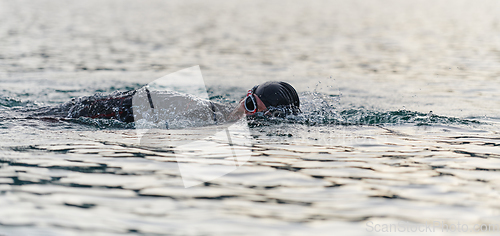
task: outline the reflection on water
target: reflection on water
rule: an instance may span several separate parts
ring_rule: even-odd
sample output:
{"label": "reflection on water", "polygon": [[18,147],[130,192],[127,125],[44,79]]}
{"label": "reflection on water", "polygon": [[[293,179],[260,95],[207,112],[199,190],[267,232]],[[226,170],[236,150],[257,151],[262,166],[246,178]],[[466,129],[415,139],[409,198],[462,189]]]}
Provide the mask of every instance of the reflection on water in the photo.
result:
{"label": "reflection on water", "polygon": [[[44,140],[32,134],[40,131],[35,127],[21,126],[12,127],[8,131],[19,135],[2,138],[0,178],[2,210],[0,216],[3,225],[24,227],[3,227],[4,231],[14,234],[23,230],[45,230],[51,234],[73,232],[98,232],[117,233],[136,232],[158,234],[175,230],[180,234],[189,233],[190,224],[203,225],[198,231],[213,234],[239,232],[257,233],[263,230],[276,233],[293,228],[298,232],[320,232],[338,227],[349,232],[363,231],[364,221],[382,218],[415,222],[431,220],[496,223],[494,207],[497,201],[496,182],[500,177],[496,172],[500,170],[499,151],[500,140],[491,133],[445,126],[417,127],[410,125],[392,126],[388,128],[369,126],[339,126],[333,127],[284,125],[269,133],[268,127],[252,128],[251,158],[241,167],[226,175],[185,190],[176,155],[171,148],[146,148],[122,137],[133,136],[133,130],[44,131]],[[182,157],[181,163],[189,168],[203,170],[205,175],[219,172],[232,156],[211,152],[210,148],[218,145],[216,140],[206,140],[214,143]],[[173,130],[171,135],[179,140],[190,139],[189,131]]]}
{"label": "reflection on water", "polygon": [[[430,221],[467,224],[500,224],[498,183],[500,178],[498,71],[498,38],[499,6],[496,1],[484,1],[473,4],[465,1],[422,1],[414,2],[386,1],[245,2],[240,3],[191,1],[185,2],[92,2],[64,3],[48,2],[26,4],[2,1],[0,7],[0,73],[0,235],[297,235],[368,234],[366,223],[389,224],[401,222],[424,223]],[[100,92],[106,93],[136,89],[163,75],[200,63],[211,100],[233,105],[255,84],[268,80],[286,80],[300,92],[303,114],[282,119],[253,120],[246,123],[249,133],[236,132],[232,147],[216,136],[204,135],[204,127],[188,129],[152,130],[154,139],[139,141],[133,125],[111,120],[82,118],[62,119],[55,117],[36,118],[27,116],[32,110]],[[250,158],[244,164],[228,174],[185,189],[180,164],[196,172],[199,177],[210,177],[237,164],[240,150],[251,152]],[[439,228],[433,234],[448,234]]]}

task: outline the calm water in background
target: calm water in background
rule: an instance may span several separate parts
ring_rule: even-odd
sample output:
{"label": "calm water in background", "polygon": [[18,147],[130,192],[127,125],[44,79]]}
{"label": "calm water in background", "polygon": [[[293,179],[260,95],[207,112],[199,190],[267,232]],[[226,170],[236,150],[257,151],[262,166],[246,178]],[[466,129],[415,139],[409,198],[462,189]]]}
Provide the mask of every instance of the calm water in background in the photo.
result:
{"label": "calm water in background", "polygon": [[[366,223],[383,224],[403,222],[423,223],[433,221],[452,224],[500,224],[500,159],[500,97],[500,4],[495,1],[420,1],[416,2],[386,1],[311,1],[239,1],[181,1],[88,1],[80,2],[54,1],[0,1],[0,235],[299,235],[368,234]],[[304,117],[300,122],[277,122],[250,127],[252,158],[242,167],[227,175],[200,186],[184,189],[171,147],[150,149],[135,145],[123,138],[135,130],[117,122],[83,119],[64,121],[26,119],[27,109],[59,104],[72,98],[100,92],[135,89],[164,75],[195,65],[200,65],[211,99],[234,104],[253,85],[270,80],[286,80],[300,92]],[[190,140],[189,130],[169,131],[175,140]],[[191,162],[202,166],[206,153],[195,153]],[[443,234],[438,227],[435,234]]]}

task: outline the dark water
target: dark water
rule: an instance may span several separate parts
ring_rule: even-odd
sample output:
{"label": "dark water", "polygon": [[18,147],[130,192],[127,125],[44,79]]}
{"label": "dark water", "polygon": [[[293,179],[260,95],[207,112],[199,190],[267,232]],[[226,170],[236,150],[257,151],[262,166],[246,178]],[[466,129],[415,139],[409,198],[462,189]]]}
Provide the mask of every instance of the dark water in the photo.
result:
{"label": "dark water", "polygon": [[[36,2],[0,1],[0,204],[0,235],[372,235],[370,225],[437,222],[441,224],[466,224],[473,234],[475,226],[500,224],[498,197],[500,161],[499,89],[500,7],[496,1],[469,2],[465,1],[419,2],[380,1],[248,2],[157,1],[139,2],[128,1],[84,2],[45,1]],[[232,147],[217,137],[208,136],[211,127],[146,131],[157,139],[145,143],[137,138],[140,133],[133,125],[113,120],[82,118],[32,118],[33,111],[48,106],[56,106],[77,97],[136,89],[162,76],[194,65],[200,65],[210,99],[233,106],[254,85],[269,80],[286,80],[296,87],[300,95],[302,114],[281,119],[242,121],[236,129]],[[240,157],[241,152],[250,153],[249,159],[227,174],[188,188],[181,168],[186,165],[203,179],[217,175]],[[465,233],[446,231],[438,226],[432,234],[455,235]],[[496,235],[495,230],[483,230],[482,235]]]}

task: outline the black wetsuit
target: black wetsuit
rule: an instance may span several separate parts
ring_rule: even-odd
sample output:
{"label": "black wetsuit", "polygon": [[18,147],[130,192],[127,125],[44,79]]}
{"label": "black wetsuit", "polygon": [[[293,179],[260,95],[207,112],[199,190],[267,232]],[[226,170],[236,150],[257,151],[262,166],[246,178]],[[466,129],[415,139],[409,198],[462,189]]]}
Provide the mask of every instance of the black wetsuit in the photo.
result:
{"label": "black wetsuit", "polygon": [[[69,118],[87,117],[92,118],[113,119],[129,123],[134,121],[133,101],[134,97],[138,98],[142,96],[146,99],[148,109],[156,109],[150,92],[147,88],[143,88],[145,92],[138,93],[139,90],[134,90],[126,92],[115,92],[109,95],[104,95],[98,94],[91,96],[82,97],[74,99],[58,107],[58,113]],[[216,124],[222,117],[220,112],[224,109],[224,105],[211,102],[212,101],[207,101],[209,104],[209,108],[212,112],[211,117]]]}
{"label": "black wetsuit", "polygon": [[133,96],[136,92],[136,90],[116,93],[106,96],[92,96],[75,99],[63,105],[69,105],[68,117],[74,118],[83,117],[96,118],[115,119],[124,122],[133,122],[134,118],[132,108],[132,100]]}

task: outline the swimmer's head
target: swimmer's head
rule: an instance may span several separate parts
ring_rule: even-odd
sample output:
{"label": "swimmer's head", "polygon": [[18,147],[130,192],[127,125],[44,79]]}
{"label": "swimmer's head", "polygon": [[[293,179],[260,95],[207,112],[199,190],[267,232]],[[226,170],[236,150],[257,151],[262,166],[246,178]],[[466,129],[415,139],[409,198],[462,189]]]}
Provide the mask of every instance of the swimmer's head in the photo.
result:
{"label": "swimmer's head", "polygon": [[[253,87],[249,92],[245,101],[247,115],[257,112],[262,112],[267,115],[276,116],[284,116],[290,114],[298,114],[300,111],[300,103],[298,95],[295,89],[290,84],[283,82],[270,81]],[[247,112],[252,110],[254,112]],[[257,105],[254,108],[253,105]]]}

